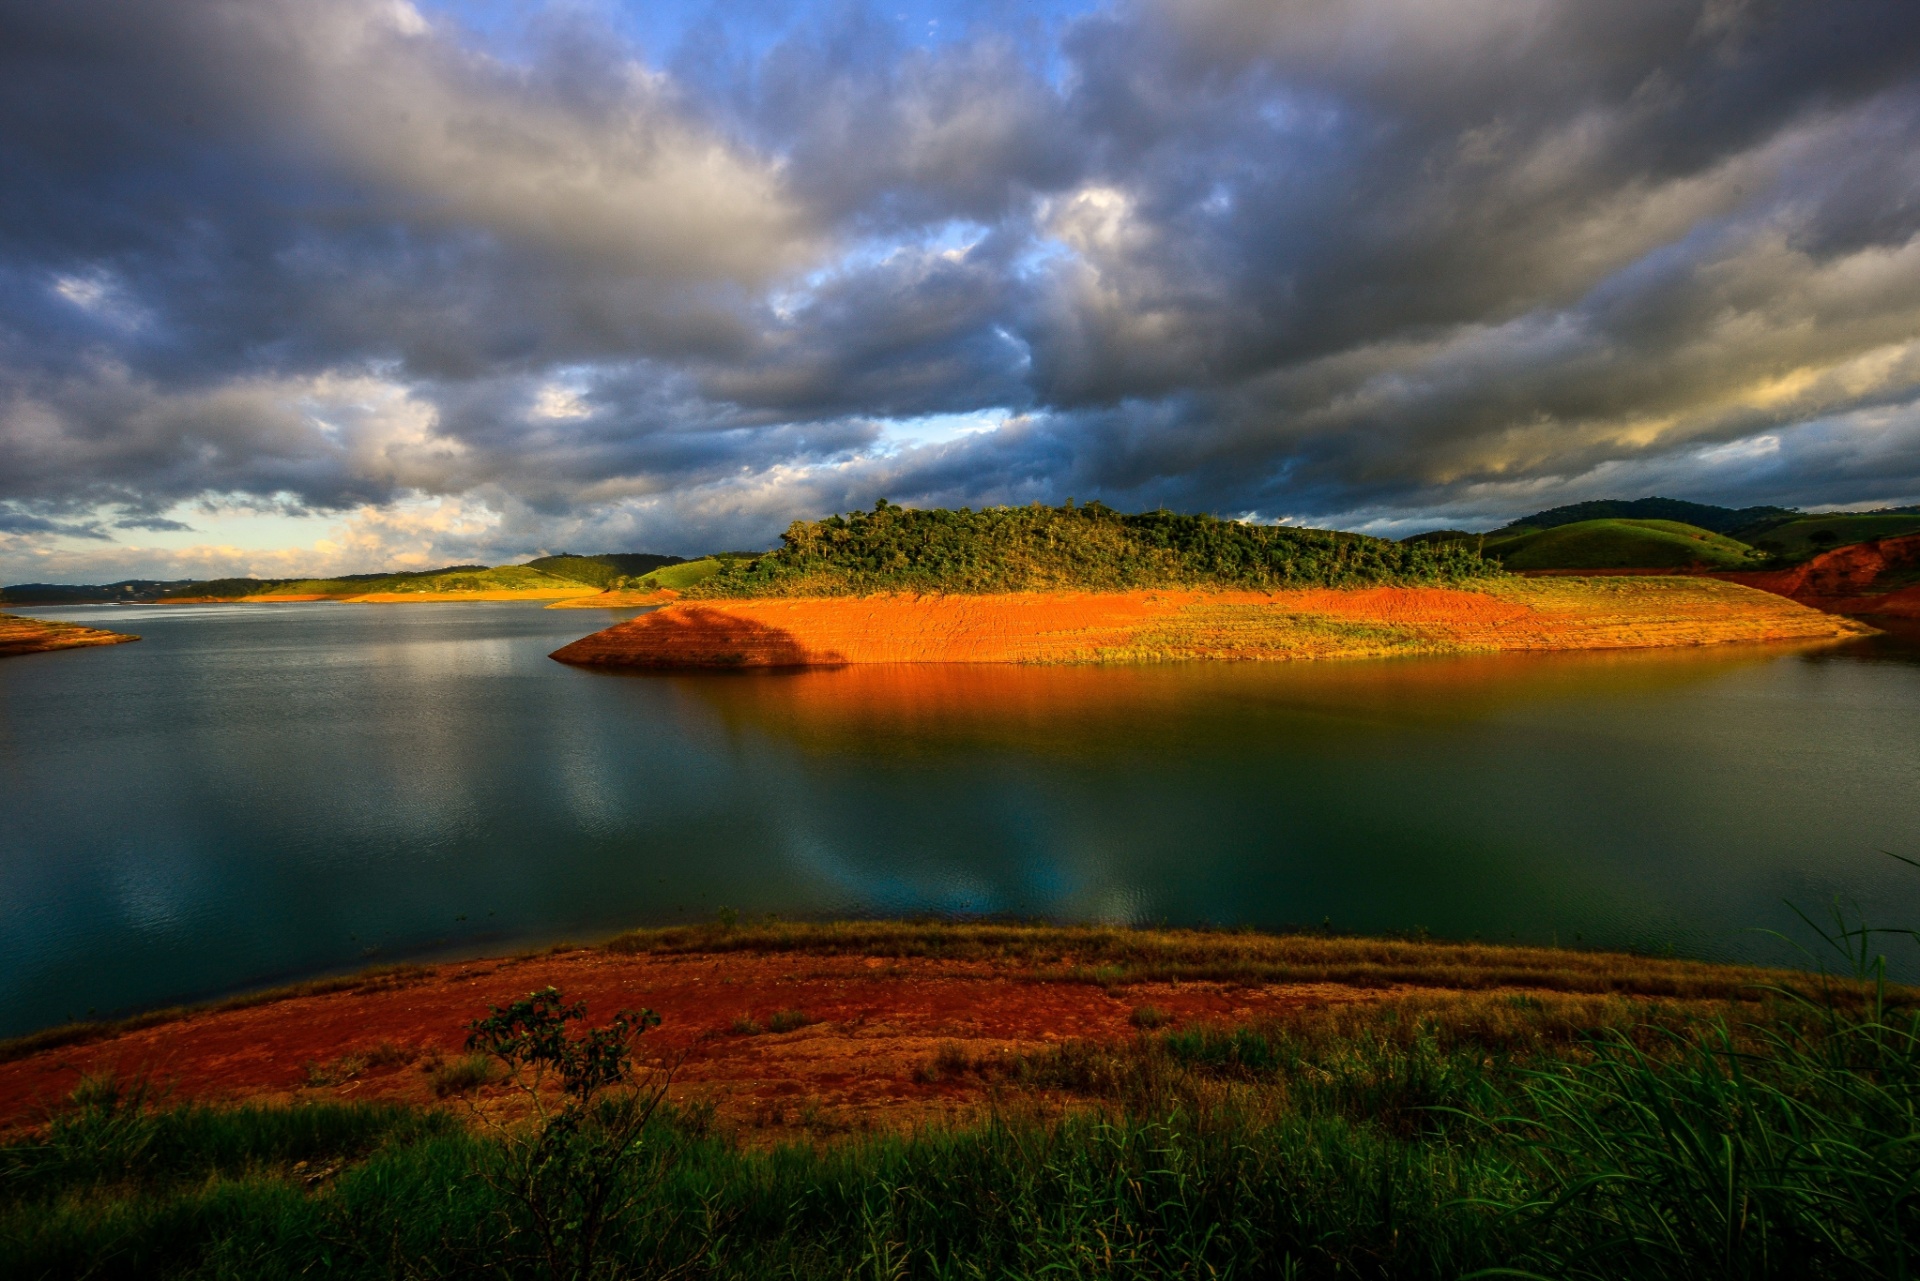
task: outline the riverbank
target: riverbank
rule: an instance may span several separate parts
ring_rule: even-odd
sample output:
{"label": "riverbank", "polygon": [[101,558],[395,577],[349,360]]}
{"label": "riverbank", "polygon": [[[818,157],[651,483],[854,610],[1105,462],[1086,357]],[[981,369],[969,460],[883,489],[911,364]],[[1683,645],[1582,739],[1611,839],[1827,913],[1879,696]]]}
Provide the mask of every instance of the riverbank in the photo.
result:
{"label": "riverbank", "polygon": [[1867,634],[1870,628],[1765,592],[1700,577],[1493,579],[1470,588],[1392,587],[1266,592],[1156,590],[1119,593],[1021,592],[992,595],[899,595],[680,601],[562,647],[553,657],[580,665],[648,667],[780,667],[913,662],[1096,663],[1217,659],[1270,661],[1527,650],[1600,650],[1768,641],[1818,641]]}
{"label": "riverbank", "polygon": [[[679,1275],[717,1278],[976,1275],[1390,1277],[1537,1276],[1899,1276],[1919,1236],[1910,992],[1642,958],[1424,943],[1114,930],[863,924],[641,932],[602,949],[399,971],[61,1046],[5,1064],[14,1098],[23,1066],[63,1055],[72,1084],[0,1147],[0,1265],[10,1275],[174,1276]],[[595,1081],[625,1077],[638,1089],[572,1108],[556,1089],[521,1091],[509,1065],[586,1043],[564,1029],[584,997],[592,1026],[642,1004],[659,1016],[632,1068],[603,1054]],[[561,1040],[516,1038],[489,1019],[496,1056],[465,1053],[464,1024],[506,1001]]]}
{"label": "riverbank", "polygon": [[139,640],[140,636],[56,621],[30,618],[8,614],[0,614],[0,657],[14,656],[76,648],[121,644]]}
{"label": "riverbank", "polygon": [[[1236,1023],[1310,1011],[1395,1007],[1406,1002],[1475,1019],[1521,992],[1586,1026],[1602,1026],[1649,1000],[1703,1007],[1750,1000],[1761,986],[1805,986],[1805,976],[1751,967],[1570,950],[1355,938],[1093,928],[863,923],[840,925],[774,924],[637,931],[600,946],[430,966],[408,966],[112,1023],[71,1025],[0,1044],[0,1132],[28,1124],[89,1074],[134,1072],[164,1082],[172,1099],[288,1102],[334,1096],[430,1103],[436,1096],[432,1067],[460,1056],[467,1022],[492,1006],[552,985],[602,1015],[634,1005],[655,1009],[664,1021],[648,1050],[683,1061],[673,1097],[710,1106],[734,1124],[777,1128],[797,1108],[840,1129],[913,1124],[984,1100],[989,1076],[929,1078],[926,1064],[957,1045],[971,1061],[1032,1052],[1067,1040],[1122,1041],[1138,1028],[1135,1010],[1151,1005],[1167,1026]],[[795,1026],[768,1034],[786,1011]]]}

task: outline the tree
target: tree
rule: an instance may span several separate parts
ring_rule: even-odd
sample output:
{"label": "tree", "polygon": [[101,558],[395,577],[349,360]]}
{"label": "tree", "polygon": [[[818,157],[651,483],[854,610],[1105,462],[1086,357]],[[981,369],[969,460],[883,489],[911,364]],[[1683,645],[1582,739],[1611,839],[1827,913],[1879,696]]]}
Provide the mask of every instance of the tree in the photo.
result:
{"label": "tree", "polygon": [[505,1161],[489,1180],[523,1214],[554,1281],[584,1281],[595,1274],[606,1231],[626,1216],[670,1167],[674,1152],[663,1147],[657,1154],[647,1145],[647,1127],[665,1098],[672,1070],[655,1073],[636,1083],[633,1053],[638,1038],[661,1021],[651,1009],[621,1010],[606,1027],[570,1032],[569,1025],[586,1019],[585,1002],[567,1003],[557,989],[550,987],[504,1006],[491,1007],[489,1016],[471,1022],[466,1047],[499,1060],[506,1068],[506,1083],[524,1096],[529,1114],[517,1121],[475,1112],[504,1139]]}

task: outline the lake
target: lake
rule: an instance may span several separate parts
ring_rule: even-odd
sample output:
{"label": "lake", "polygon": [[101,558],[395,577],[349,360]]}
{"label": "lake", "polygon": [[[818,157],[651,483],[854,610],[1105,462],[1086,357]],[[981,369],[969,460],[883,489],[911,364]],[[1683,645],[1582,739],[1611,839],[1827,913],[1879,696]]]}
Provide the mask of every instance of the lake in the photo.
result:
{"label": "lake", "polygon": [[[1881,851],[1920,857],[1920,646],[1884,637],[1811,652],[1772,649],[1139,668],[898,667],[766,674],[628,675],[566,668],[545,655],[610,618],[524,604],[311,605],[29,610],[142,634],[139,644],[0,661],[0,1034],[411,958],[481,954],[736,911],[814,917],[923,914],[1400,931],[1790,962],[1791,901],[1817,913],[1839,896],[1881,924],[1920,924],[1920,875]],[[1908,942],[1898,972],[1920,977]]]}

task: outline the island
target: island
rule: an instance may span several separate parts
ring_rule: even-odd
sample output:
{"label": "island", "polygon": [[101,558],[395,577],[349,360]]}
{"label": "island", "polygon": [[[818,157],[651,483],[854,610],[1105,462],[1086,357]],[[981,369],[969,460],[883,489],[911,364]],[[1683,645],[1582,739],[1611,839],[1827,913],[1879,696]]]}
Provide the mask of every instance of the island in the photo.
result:
{"label": "island", "polygon": [[793,524],[775,552],[725,562],[679,591],[664,587],[642,601],[660,607],[562,647],[552,657],[583,666],[649,668],[797,667],[910,662],[1112,663],[1198,660],[1292,660],[1525,650],[1599,650],[1771,641],[1828,641],[1870,633],[1869,626],[1754,587],[1697,574],[1521,577],[1462,541],[1389,541],[1352,533],[1255,524],[1160,511],[1127,515],[1100,504],[951,511],[908,509],[882,501],[872,510]]}

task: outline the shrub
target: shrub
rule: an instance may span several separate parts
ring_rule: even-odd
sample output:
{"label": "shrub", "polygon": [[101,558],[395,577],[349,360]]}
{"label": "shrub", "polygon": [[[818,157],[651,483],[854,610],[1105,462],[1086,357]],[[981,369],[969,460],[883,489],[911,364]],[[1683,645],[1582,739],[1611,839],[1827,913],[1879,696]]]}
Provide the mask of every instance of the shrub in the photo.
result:
{"label": "shrub", "polygon": [[426,1066],[429,1083],[436,1098],[469,1094],[498,1080],[501,1074],[494,1060],[485,1054],[468,1054],[452,1060],[435,1060]]}
{"label": "shrub", "polygon": [[667,1075],[634,1089],[632,1052],[637,1038],[660,1021],[651,1010],[621,1010],[607,1026],[572,1034],[568,1025],[585,1020],[585,1002],[567,1003],[559,991],[549,987],[503,1007],[491,1007],[489,1015],[471,1023],[466,1048],[498,1060],[508,1084],[522,1092],[532,1116],[519,1126],[480,1114],[503,1142],[506,1160],[487,1175],[496,1190],[520,1210],[521,1226],[537,1240],[547,1270],[555,1280],[595,1276],[603,1234],[644,1200],[652,1188],[636,1183],[633,1173],[649,1156],[642,1138],[667,1092]]}
{"label": "shrub", "polygon": [[1133,1026],[1145,1030],[1154,1030],[1169,1025],[1173,1020],[1173,1016],[1162,1008],[1149,1004],[1136,1007],[1131,1013],[1130,1021]]}
{"label": "shrub", "polygon": [[768,1019],[768,1027],[771,1032],[784,1033],[800,1029],[818,1021],[801,1009],[793,1008],[776,1012]]}

